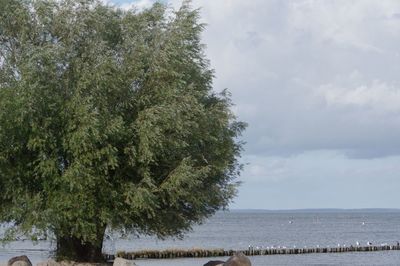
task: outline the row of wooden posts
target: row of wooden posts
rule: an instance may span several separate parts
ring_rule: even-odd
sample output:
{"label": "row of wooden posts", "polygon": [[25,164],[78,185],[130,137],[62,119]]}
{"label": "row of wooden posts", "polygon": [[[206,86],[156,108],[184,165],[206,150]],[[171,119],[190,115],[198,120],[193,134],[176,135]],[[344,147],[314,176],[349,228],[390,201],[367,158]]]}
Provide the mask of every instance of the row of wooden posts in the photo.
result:
{"label": "row of wooden posts", "polygon": [[278,255],[299,254],[322,253],[331,253],[354,252],[388,251],[389,250],[400,250],[400,244],[394,245],[385,245],[375,246],[371,245],[367,246],[350,246],[326,247],[292,248],[271,248],[263,249],[250,247],[246,250],[235,250],[213,249],[200,249],[180,250],[176,249],[160,251],[154,250],[148,250],[129,252],[119,252],[115,255],[106,255],[106,260],[112,260],[116,257],[121,257],[127,259],[160,259],[177,258],[210,257],[227,257],[239,252],[243,253],[247,256],[268,255]]}

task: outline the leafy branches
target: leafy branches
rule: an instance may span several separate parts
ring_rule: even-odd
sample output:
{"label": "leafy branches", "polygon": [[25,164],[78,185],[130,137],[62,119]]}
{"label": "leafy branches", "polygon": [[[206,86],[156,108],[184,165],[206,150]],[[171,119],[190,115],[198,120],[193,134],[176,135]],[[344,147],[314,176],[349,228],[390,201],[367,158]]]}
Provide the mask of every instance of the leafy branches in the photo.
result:
{"label": "leafy branches", "polygon": [[[219,209],[227,207],[236,192],[235,178],[242,168],[238,161],[242,147],[238,139],[246,124],[238,122],[230,109],[232,104],[228,93],[217,94],[212,91],[213,71],[205,57],[200,35],[204,26],[199,21],[199,11],[190,9],[190,3],[186,1],[180,9],[171,13],[166,6],[159,3],[142,12],[119,10],[91,0],[71,1],[35,0],[1,0],[0,11],[0,221],[15,223],[12,233],[19,231],[36,239],[38,232],[51,232],[57,237],[59,253],[73,258],[92,260],[98,255],[106,227],[117,229],[124,228],[135,233],[155,234],[161,237],[180,235]],[[79,249],[88,251],[84,258]]]}

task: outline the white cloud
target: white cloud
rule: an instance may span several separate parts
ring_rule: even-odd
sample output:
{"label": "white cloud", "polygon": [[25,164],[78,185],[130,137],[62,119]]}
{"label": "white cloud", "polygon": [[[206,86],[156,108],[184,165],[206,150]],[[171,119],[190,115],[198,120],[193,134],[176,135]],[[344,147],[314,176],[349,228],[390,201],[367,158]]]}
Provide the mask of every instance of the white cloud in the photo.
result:
{"label": "white cloud", "polygon": [[317,91],[325,100],[328,105],[342,107],[353,106],[359,108],[369,109],[381,114],[397,112],[395,113],[400,113],[400,85],[396,86],[388,84],[379,80],[374,80],[370,85],[362,85],[351,88],[338,87],[333,84],[322,85]]}
{"label": "white cloud", "polygon": [[142,10],[148,8],[149,8],[153,5],[154,1],[152,0],[139,0],[133,3],[126,3],[121,5],[120,7],[123,9],[128,10],[134,8],[139,9],[137,10]]}
{"label": "white cloud", "polygon": [[253,162],[254,166],[246,168],[242,178],[244,182],[239,193],[239,198],[233,206],[235,208],[253,208],[282,209],[305,208],[335,208],[339,207],[352,208],[390,207],[397,208],[396,202],[397,194],[398,174],[400,170],[400,156],[372,159],[349,159],[342,151],[320,150],[318,151],[306,152],[296,155],[287,157],[267,156],[246,157]]}
{"label": "white cloud", "polygon": [[399,23],[396,23],[393,15],[400,9],[400,4],[397,0],[375,1],[371,0],[357,1],[335,0],[337,1],[299,1],[291,2],[289,9],[290,24],[294,29],[309,32],[314,37],[320,41],[332,41],[340,45],[348,45],[358,49],[374,52],[383,52],[384,48],[380,44],[379,40],[372,34],[378,29],[387,33],[398,34],[394,29],[399,29]]}
{"label": "white cloud", "polygon": [[254,156],[250,155],[243,158],[244,162],[251,162],[247,166],[245,172],[244,176],[245,176],[244,182],[255,182],[259,183],[272,182],[280,182],[286,178],[288,178],[287,171],[288,158],[274,157],[266,157]]}
{"label": "white cloud", "polygon": [[153,0],[139,0],[121,3],[117,2],[119,1],[107,0],[101,0],[101,2],[107,5],[114,5],[122,9],[126,10],[135,9],[140,11],[144,9],[149,8],[153,5],[155,1]]}
{"label": "white cloud", "polygon": [[[245,156],[243,160],[252,162],[245,170],[246,176],[243,182],[250,181],[262,184],[261,183],[292,181],[300,180],[304,182],[321,181],[341,182],[348,180],[349,176],[359,181],[366,180],[371,180],[379,177],[381,181],[397,180],[397,173],[400,172],[400,156],[393,156],[385,158],[376,158],[372,159],[366,158],[350,158],[341,150],[315,150],[284,157],[276,156],[255,156],[253,155]],[[390,172],[386,176],[381,176],[381,172]]]}

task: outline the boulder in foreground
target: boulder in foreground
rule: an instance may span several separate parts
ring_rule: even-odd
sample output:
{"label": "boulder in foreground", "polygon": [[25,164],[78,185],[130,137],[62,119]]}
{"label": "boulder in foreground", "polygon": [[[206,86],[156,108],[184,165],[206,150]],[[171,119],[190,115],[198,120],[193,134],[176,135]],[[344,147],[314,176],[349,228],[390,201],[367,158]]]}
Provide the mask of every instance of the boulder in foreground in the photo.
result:
{"label": "boulder in foreground", "polygon": [[28,257],[25,255],[21,256],[14,257],[12,258],[8,261],[7,266],[32,266],[32,264]]}
{"label": "boulder in foreground", "polygon": [[109,263],[96,263],[82,262],[66,261],[62,261],[58,262],[52,259],[49,259],[49,260],[41,262],[40,262],[35,266],[110,266],[113,264]]}
{"label": "boulder in foreground", "polygon": [[210,261],[205,264],[202,266],[224,266],[222,265],[226,262],[222,261]]}
{"label": "boulder in foreground", "polygon": [[229,258],[223,265],[224,266],[251,266],[251,261],[242,253],[238,253]]}
{"label": "boulder in foreground", "polygon": [[37,263],[37,265],[35,266],[61,266],[61,262],[56,262],[56,261],[52,259],[47,259],[49,260]]}
{"label": "boulder in foreground", "polygon": [[210,261],[203,265],[204,266],[251,266],[251,261],[242,253],[237,253],[228,259],[226,262],[222,261]]}

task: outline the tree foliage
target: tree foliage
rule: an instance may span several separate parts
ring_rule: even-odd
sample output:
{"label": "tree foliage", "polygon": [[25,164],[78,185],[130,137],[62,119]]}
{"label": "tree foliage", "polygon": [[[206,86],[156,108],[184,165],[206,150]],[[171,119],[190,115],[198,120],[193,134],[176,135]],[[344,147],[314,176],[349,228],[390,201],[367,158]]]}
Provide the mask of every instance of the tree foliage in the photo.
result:
{"label": "tree foliage", "polygon": [[[245,125],[237,120],[230,109],[231,103],[228,92],[217,94],[212,91],[213,73],[205,56],[200,37],[203,27],[199,20],[199,12],[190,8],[189,2],[184,2],[180,10],[174,11],[159,3],[141,12],[134,10],[125,11],[90,0],[34,0],[0,0],[0,222],[9,222],[15,225],[9,233],[17,232],[33,237],[50,232],[56,236],[61,253],[63,244],[74,238],[74,244],[69,249],[77,249],[79,244],[101,248],[105,228],[120,229],[163,237],[180,235],[218,210],[227,206],[235,195],[237,185],[234,181],[240,170],[238,159],[242,145],[237,139]],[[95,260],[91,257],[79,258],[79,254],[66,254],[75,259]]]}

